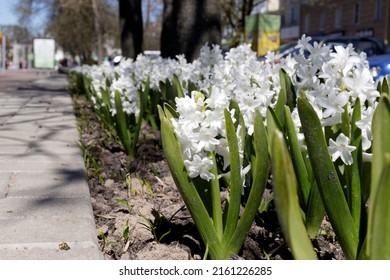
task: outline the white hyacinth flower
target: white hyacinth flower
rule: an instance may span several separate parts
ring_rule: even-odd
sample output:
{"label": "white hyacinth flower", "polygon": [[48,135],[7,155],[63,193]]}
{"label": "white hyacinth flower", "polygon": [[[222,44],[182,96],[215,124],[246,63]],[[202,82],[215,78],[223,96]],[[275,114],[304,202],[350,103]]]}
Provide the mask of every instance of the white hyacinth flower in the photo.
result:
{"label": "white hyacinth flower", "polygon": [[351,140],[342,133],[340,133],[335,142],[333,139],[329,139],[329,151],[334,162],[339,158],[347,165],[351,165],[353,162],[352,154],[351,154],[356,148],[355,146],[351,146],[349,145],[350,141]]}

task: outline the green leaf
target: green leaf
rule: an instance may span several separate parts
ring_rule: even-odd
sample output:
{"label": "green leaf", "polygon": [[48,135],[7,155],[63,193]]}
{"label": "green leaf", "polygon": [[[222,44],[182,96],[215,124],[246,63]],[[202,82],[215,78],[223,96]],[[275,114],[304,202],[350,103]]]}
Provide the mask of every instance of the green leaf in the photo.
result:
{"label": "green leaf", "polygon": [[157,110],[157,105],[159,105],[163,100],[162,95],[161,97],[161,92],[157,90],[150,89],[150,77],[148,77],[146,81],[144,83],[144,90],[139,90],[140,99],[140,103],[139,107],[142,107],[142,113],[141,115],[143,119],[148,121],[151,126],[153,130],[159,130],[160,123],[159,122]]}
{"label": "green leaf", "polygon": [[223,244],[227,245],[230,241],[233,234],[236,228],[239,216],[241,200],[242,186],[241,173],[241,169],[242,163],[239,154],[239,150],[238,141],[236,133],[236,129],[233,122],[229,112],[226,108],[224,111],[226,126],[226,132],[228,143],[230,158],[230,189],[228,205],[227,209],[226,222],[224,233],[224,239]]}
{"label": "green leaf", "polygon": [[282,88],[279,93],[277,102],[274,109],[274,112],[282,128],[284,127],[285,121],[285,117],[284,108],[286,104],[287,100],[286,91],[284,88]]}
{"label": "green leaf", "polygon": [[[167,103],[164,103],[164,110],[165,114],[168,119],[173,118],[178,118],[179,116],[179,115],[171,105]],[[159,104],[158,107],[160,107]],[[162,115],[160,114],[159,114],[160,116]]]}
{"label": "green leaf", "polygon": [[386,94],[389,95],[390,93],[390,82],[388,76],[385,76],[385,78],[383,78],[380,84],[379,92],[382,94]]}
{"label": "green leaf", "polygon": [[390,212],[390,206],[389,202],[390,196],[390,139],[389,135],[390,127],[390,96],[386,94],[382,94],[377,107],[374,113],[372,126],[373,136],[373,151],[372,176],[370,198],[370,204],[367,239],[367,250],[368,254],[371,259],[390,259],[390,222],[389,218]]}
{"label": "green leaf", "polygon": [[292,155],[293,162],[296,172],[299,185],[298,191],[302,207],[305,211],[307,209],[309,198],[311,186],[308,173],[304,159],[302,155],[301,148],[299,144],[298,139],[293,121],[289,107],[285,106],[285,110],[286,128],[289,145]]}
{"label": "green leaf", "polygon": [[[108,90],[104,89],[101,86],[100,90],[102,98],[99,98],[97,94],[95,92],[94,96],[96,97],[97,102],[99,106],[99,109],[97,110],[99,118],[107,128],[111,131],[115,131],[115,127],[114,118],[112,117],[110,109],[111,109],[111,105],[109,97],[109,94]],[[108,98],[108,103],[106,103],[107,99]]]}
{"label": "green leaf", "polygon": [[184,97],[184,93],[181,86],[180,81],[176,75],[174,75],[172,80],[172,84],[174,91],[176,97]]}
{"label": "green leaf", "polygon": [[125,224],[125,226],[122,234],[123,238],[127,241],[129,237],[129,230],[128,219]]}
{"label": "green leaf", "polygon": [[179,191],[196,225],[204,243],[209,248],[210,254],[213,259],[223,259],[227,258],[225,250],[221,245],[214,227],[212,220],[207,211],[192,181],[189,177],[184,164],[179,143],[175,135],[170,121],[164,114],[160,106],[159,110],[161,122],[161,136],[164,153],[171,171],[172,176]]}
{"label": "green leaf", "polygon": [[344,110],[342,114],[341,115],[341,132],[346,136],[349,138],[351,137],[350,134],[350,119],[348,109],[348,104],[346,104],[343,108]]}
{"label": "green leaf", "polygon": [[286,104],[289,108],[292,111],[296,106],[296,95],[295,88],[290,78],[284,69],[281,69],[280,72],[280,80],[281,88],[285,90],[287,99],[286,100]]}
{"label": "green leaf", "polygon": [[268,106],[266,114],[267,126],[268,144],[269,143],[268,149],[270,154],[272,150],[272,146],[273,142],[272,140],[273,138],[273,134],[274,134],[276,130],[283,131],[282,126],[275,112],[272,108],[269,107]]}
{"label": "green leaf", "polygon": [[390,127],[390,95],[382,95],[380,99],[377,107],[374,113],[372,124],[373,138],[374,139],[372,145],[373,153],[372,172],[372,176],[371,191],[370,198],[373,200],[381,177],[381,173],[383,169],[385,155],[390,152],[390,139],[389,135]]}
{"label": "green leaf", "polygon": [[285,106],[285,110],[286,128],[288,141],[292,157],[292,159],[298,182],[298,191],[301,207],[304,211],[306,215],[306,219],[305,223],[309,236],[313,238],[317,236],[325,214],[325,210],[321,199],[317,184],[311,180],[307,168],[298,140],[295,128],[289,107]]}
{"label": "green leaf", "polygon": [[261,198],[263,195],[268,177],[269,171],[268,145],[266,132],[263,119],[257,110],[255,114],[253,139],[254,155],[255,160],[252,163],[253,172],[254,176],[249,195],[244,211],[232,237],[228,247],[230,252],[238,253],[246,238],[255,216],[261,202]]}
{"label": "green leaf", "polygon": [[187,86],[189,94],[190,93],[195,90],[197,90],[197,86],[191,81],[188,81],[188,86]]}
{"label": "green leaf", "polygon": [[309,236],[312,238],[316,237],[318,234],[325,215],[325,210],[318,187],[315,181],[314,182],[310,190],[310,194],[308,204],[306,215],[306,219],[305,223]]}
{"label": "green leaf", "polygon": [[173,106],[175,106],[175,100],[174,102],[175,97],[177,97],[176,93],[172,84],[167,78],[165,82],[165,83],[160,82],[160,93],[162,100],[158,103],[161,104],[162,102],[166,102]]}
{"label": "green leaf", "polygon": [[373,260],[390,260],[390,205],[389,201],[390,195],[390,153],[386,153],[384,159],[383,167],[376,191],[375,199],[370,202],[371,219],[369,220],[368,249],[369,258]]}
{"label": "green leaf", "polygon": [[300,208],[298,200],[297,186],[297,182],[293,166],[291,160],[283,135],[280,131],[276,131],[273,137],[272,154],[272,168],[276,207],[277,211],[278,219],[282,228],[284,237],[285,237],[295,259],[304,260],[318,259],[315,253],[303,222]]}
{"label": "green leaf", "polygon": [[109,89],[111,87],[109,86],[110,82],[108,78],[106,80],[106,87],[105,89],[101,88],[101,94],[103,103],[107,105],[108,106],[112,105],[111,104],[110,99],[111,97]]}
{"label": "green leaf", "polygon": [[129,131],[127,117],[123,110],[122,102],[120,92],[117,90],[115,93],[115,97],[116,115],[115,113],[117,132],[119,137],[123,145],[131,160],[135,159],[135,151],[132,150],[131,140],[130,132]]}
{"label": "green leaf", "polygon": [[343,250],[347,258],[352,259],[356,259],[359,244],[358,233],[349,209],[347,201],[344,195],[343,190],[339,181],[336,170],[331,159],[320,121],[315,111],[307,99],[307,98],[301,95],[298,99],[298,110],[308,150],[309,157],[321,196],[327,213],[333,228]]}
{"label": "green leaf", "polygon": [[170,86],[171,86],[168,80],[167,80],[164,82],[160,81],[159,84],[160,93],[162,98],[162,99],[166,100],[168,98],[166,98],[169,85]]}
{"label": "green leaf", "polygon": [[223,229],[222,210],[221,203],[220,186],[218,176],[218,169],[216,159],[214,154],[210,152],[208,153],[209,157],[212,158],[213,162],[213,166],[211,170],[210,171],[215,177],[215,179],[211,180],[210,185],[211,202],[212,206],[212,217],[217,236],[219,240],[222,240],[223,236]]}
{"label": "green leaf", "polygon": [[361,109],[360,100],[357,98],[354,108],[351,121],[351,144],[357,148],[352,152],[353,164],[350,166],[346,166],[345,174],[347,178],[348,200],[349,205],[351,213],[355,223],[357,230],[360,231],[360,225],[362,218],[367,218],[361,215],[366,211],[362,211],[364,207],[362,195],[361,183],[362,165],[362,139],[361,130],[356,126],[356,122],[361,119]]}

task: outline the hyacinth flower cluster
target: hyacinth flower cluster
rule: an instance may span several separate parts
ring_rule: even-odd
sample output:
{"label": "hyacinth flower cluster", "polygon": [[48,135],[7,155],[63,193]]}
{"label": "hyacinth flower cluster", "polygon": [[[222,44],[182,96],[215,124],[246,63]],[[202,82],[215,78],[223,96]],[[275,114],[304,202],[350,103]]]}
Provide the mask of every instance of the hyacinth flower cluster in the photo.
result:
{"label": "hyacinth flower cluster", "polygon": [[[351,120],[353,111],[357,102],[360,103],[361,111],[360,119],[356,122],[356,126],[362,131],[362,148],[365,153],[370,149],[372,137],[371,128],[372,119],[379,95],[372,77],[370,73],[365,53],[358,54],[353,48],[351,44],[346,47],[336,45],[332,51],[330,47],[316,43],[310,44],[311,37],[303,36],[298,42],[299,54],[294,57],[296,63],[295,68],[295,72],[291,77],[296,88],[297,93],[304,92],[309,101],[317,113],[323,127],[331,127],[335,125],[345,125],[346,120]],[[345,165],[351,165],[353,161],[350,153],[355,149],[350,144],[350,133],[346,128],[334,139],[330,138],[328,142],[333,161],[336,161],[339,157]],[[292,111],[297,127],[301,125],[298,117],[297,111]],[[366,154],[368,159],[370,154]]]}
{"label": "hyacinth flower cluster", "polygon": [[[214,152],[223,158],[223,170],[226,170],[230,163],[228,144],[226,138],[226,130],[223,110],[228,109],[233,118],[234,123],[238,120],[234,119],[236,109],[231,107],[232,99],[236,105],[243,119],[242,123],[237,125],[237,134],[239,142],[241,160],[243,162],[245,134],[252,135],[254,130],[254,117],[257,110],[265,119],[267,108],[275,106],[279,89],[279,72],[281,65],[269,64],[263,64],[257,60],[255,53],[251,50],[249,45],[243,45],[229,51],[223,59],[220,49],[216,46],[211,47],[206,46],[202,48],[199,60],[201,65],[199,69],[203,70],[201,78],[198,82],[191,81],[200,91],[193,91],[188,95],[175,99],[176,110],[179,115],[179,119],[172,119],[172,123],[181,146],[184,161],[191,178],[199,176],[203,179],[208,181],[216,178],[210,172],[212,165],[208,156],[208,152]],[[250,170],[250,164],[241,168],[244,176]]]}
{"label": "hyacinth flower cluster", "polygon": [[140,116],[142,113],[142,95],[139,95],[140,87],[131,76],[127,74],[131,65],[126,62],[116,68],[107,65],[97,66],[83,66],[81,70],[85,77],[85,85],[87,94],[98,116],[108,130],[115,136],[117,136],[131,159],[135,159],[136,145],[142,120]]}
{"label": "hyacinth flower cluster", "polygon": [[[275,108],[279,86],[279,72],[282,65],[264,64],[258,61],[255,54],[247,44],[231,50],[224,57],[217,46],[203,47],[197,67],[203,70],[199,81],[191,81],[198,90],[192,91],[187,95],[175,98],[175,108],[167,105],[160,109],[162,142],[166,157],[176,184],[195,222],[211,259],[225,259],[239,251],[247,235],[259,207],[269,173],[268,143],[264,120],[268,107]],[[221,200],[220,189],[228,189],[228,200]],[[242,194],[246,194],[247,200],[242,202]],[[180,85],[185,85],[187,81],[181,81],[178,75]],[[245,203],[245,208],[241,213],[240,208]]]}
{"label": "hyacinth flower cluster", "polygon": [[[126,122],[126,127],[138,127],[143,120],[150,123],[154,129],[159,129],[159,120],[156,106],[165,102],[175,107],[174,98],[179,97],[189,96],[192,90],[199,90],[207,95],[212,84],[219,84],[221,89],[229,98],[236,97],[237,101],[241,106],[246,123],[249,127],[249,133],[253,134],[253,119],[256,108],[262,108],[262,115],[265,116],[265,107],[274,105],[277,87],[270,89],[271,81],[266,79],[272,72],[273,79],[277,81],[277,69],[266,67],[260,67],[255,54],[248,45],[246,45],[231,49],[224,58],[219,46],[209,46],[205,45],[202,49],[199,59],[195,60],[191,63],[187,62],[183,55],[178,55],[176,59],[166,59],[160,58],[152,59],[140,54],[136,60],[124,59],[115,67],[107,65],[95,66],[83,66],[72,71],[82,75],[84,79],[81,91],[86,91],[88,96],[102,121],[109,129],[119,135],[121,141],[131,157],[134,158],[138,129],[131,129],[137,132],[133,135],[118,123],[120,119]],[[117,108],[120,107],[119,116]]]}
{"label": "hyacinth flower cluster", "polygon": [[100,119],[111,132],[117,136],[131,159],[134,159],[136,155],[136,146],[142,123],[145,120],[152,124],[153,128],[158,129],[156,122],[157,117],[157,103],[168,100],[162,98],[160,92],[161,83],[162,84],[172,81],[175,67],[174,61],[160,58],[153,60],[143,55],[139,55],[135,61],[131,59],[122,59],[118,66],[104,65],[84,66],[77,68],[72,71],[73,74],[79,81],[81,76],[82,83],[79,82],[80,91],[85,92],[92,103],[96,112]]}
{"label": "hyacinth flower cluster", "polygon": [[[350,259],[365,258],[389,258],[389,250],[379,250],[372,245],[375,239],[381,237],[380,228],[387,225],[384,218],[389,212],[385,205],[371,205],[378,189],[389,188],[389,183],[375,183],[377,177],[385,176],[382,156],[375,152],[377,146],[383,147],[383,138],[374,136],[384,132],[374,131],[374,127],[388,127],[390,121],[383,108],[381,113],[376,113],[379,105],[386,108],[388,101],[388,81],[376,85],[370,75],[364,53],[357,54],[351,45],[345,47],[335,46],[333,51],[327,46],[316,43],[309,44],[310,38],[304,36],[298,42],[299,54],[292,58],[296,61],[293,72],[290,72],[289,81],[293,89],[292,94],[296,96],[296,105],[290,107],[286,105],[284,114],[270,114],[269,125],[271,118],[274,127],[271,143],[271,155],[275,197],[279,217],[284,233],[295,258],[316,258],[306,234],[314,238],[319,232],[321,223],[326,213],[346,257]],[[374,171],[374,167],[380,162],[380,171]],[[382,221],[381,225],[372,223],[374,220]],[[305,216],[301,219],[302,209]],[[380,114],[384,117],[374,117]],[[370,207],[366,208],[369,200]]]}

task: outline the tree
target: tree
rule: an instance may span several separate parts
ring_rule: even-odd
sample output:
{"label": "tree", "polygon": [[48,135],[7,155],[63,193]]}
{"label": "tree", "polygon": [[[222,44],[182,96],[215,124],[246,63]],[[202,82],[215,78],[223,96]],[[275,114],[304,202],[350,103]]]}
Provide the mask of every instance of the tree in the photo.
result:
{"label": "tree", "polygon": [[161,56],[174,58],[177,54],[184,54],[187,60],[191,61],[198,57],[202,46],[207,43],[210,45],[221,43],[221,29],[220,4],[219,0],[164,0],[163,23],[161,38]]}
{"label": "tree", "polygon": [[19,0],[16,6],[16,10],[22,23],[27,25],[34,16],[39,16],[43,10],[47,16],[46,29],[42,32],[48,36],[53,37],[58,45],[63,48],[64,52],[69,52],[72,56],[79,55],[82,59],[81,63],[92,62],[92,54],[97,53],[100,61],[104,54],[102,47],[105,43],[118,41],[116,38],[119,32],[117,9],[111,5],[109,0]]}
{"label": "tree", "polygon": [[120,20],[121,42],[122,55],[129,58],[136,58],[138,54],[142,53],[143,33],[142,8],[141,4],[141,0],[119,0],[119,14]]}
{"label": "tree", "polygon": [[3,33],[7,38],[7,43],[13,42],[15,41],[18,43],[25,44],[29,44],[31,41],[33,37],[32,35],[27,28],[18,26],[16,25],[4,25],[0,27]]}
{"label": "tree", "polygon": [[227,44],[229,48],[230,47],[235,47],[241,43],[242,37],[244,32],[245,24],[245,17],[251,14],[254,6],[265,1],[245,0],[220,0],[221,5],[222,9],[222,25],[230,32]]}
{"label": "tree", "polygon": [[92,55],[95,38],[94,20],[91,16],[91,11],[85,2],[76,7],[74,6],[56,6],[51,8],[51,14],[46,31],[55,38],[57,44],[61,46],[64,50],[68,52],[73,56],[79,55],[83,61],[83,63],[89,63],[92,59]]}

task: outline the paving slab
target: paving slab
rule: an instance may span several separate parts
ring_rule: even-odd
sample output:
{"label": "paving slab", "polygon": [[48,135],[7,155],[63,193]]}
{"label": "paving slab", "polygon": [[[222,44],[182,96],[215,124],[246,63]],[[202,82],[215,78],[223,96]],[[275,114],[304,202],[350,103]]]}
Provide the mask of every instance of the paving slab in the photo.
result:
{"label": "paving slab", "polygon": [[[22,196],[9,195],[4,199],[2,197],[2,206],[0,210],[0,220],[10,220],[14,226],[21,221],[25,222],[24,219],[45,220],[49,221],[52,218],[57,217],[60,219],[69,219],[69,215],[76,222],[83,218],[88,219],[93,218],[92,212],[87,203],[91,200],[86,201],[86,197],[62,197],[54,196],[51,194],[41,192],[35,192],[35,190],[30,190],[25,193],[20,195]],[[16,216],[19,221],[13,220]],[[1,235],[6,237],[6,232]]]}
{"label": "paving slab", "polygon": [[89,195],[88,189],[86,185],[86,174],[81,170],[75,170],[68,172],[59,169],[57,172],[48,172],[45,174],[38,172],[6,172],[0,173],[0,186],[5,186],[0,191],[0,197],[4,196],[6,188],[10,190],[7,193],[8,198],[24,197],[31,191],[31,182],[34,182],[33,195],[31,196],[40,197],[63,198],[73,198],[88,197]]}
{"label": "paving slab", "polygon": [[78,168],[79,170],[84,167],[84,163],[79,161],[73,162],[65,162],[43,161],[26,161],[22,159],[15,161],[0,160],[0,165],[1,166],[0,172],[7,172],[11,171],[18,172],[40,172],[44,173],[51,172],[58,172],[58,170],[64,170],[64,172],[72,172],[73,168]]}
{"label": "paving slab", "polygon": [[[24,84],[23,75],[27,73],[3,73],[0,95],[0,226],[2,234],[0,241],[0,259],[40,259],[44,260],[57,259],[103,259],[103,255],[99,247],[82,153],[78,143],[79,137],[71,99],[67,91],[66,77],[60,75],[36,77],[33,73],[29,73]],[[7,87],[7,78],[21,81],[16,88],[15,83]]]}
{"label": "paving slab", "polygon": [[49,243],[17,244],[15,248],[15,246],[4,246],[0,245],[0,250],[3,252],[0,256],[0,260],[17,260],[30,259],[33,255],[35,260],[92,260],[101,259],[100,253],[94,250],[95,244],[88,242],[69,242],[68,245],[70,249],[66,250],[60,249],[62,243]]}
{"label": "paving slab", "polygon": [[[14,141],[13,145],[11,142],[13,141],[9,139],[6,140],[0,139],[0,153],[1,157],[5,154],[23,154],[27,152],[28,150],[28,145],[26,145],[25,141],[19,140],[20,139],[14,140]],[[0,133],[1,135],[1,131]]]}

